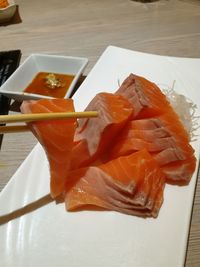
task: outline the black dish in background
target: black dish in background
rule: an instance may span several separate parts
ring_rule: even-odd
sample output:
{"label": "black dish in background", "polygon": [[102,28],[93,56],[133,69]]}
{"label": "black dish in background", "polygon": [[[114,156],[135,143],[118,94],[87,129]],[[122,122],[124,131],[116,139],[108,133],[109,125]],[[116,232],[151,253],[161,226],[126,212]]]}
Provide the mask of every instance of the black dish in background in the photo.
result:
{"label": "black dish in background", "polygon": [[[0,52],[0,86],[8,79],[17,68],[19,65],[21,57],[21,51],[19,50],[13,50],[9,51],[4,51]],[[8,114],[10,106],[11,99],[10,99],[7,97],[0,94],[0,115],[4,115]],[[2,139],[3,141],[3,136],[1,133],[0,138],[0,147],[1,149]]]}

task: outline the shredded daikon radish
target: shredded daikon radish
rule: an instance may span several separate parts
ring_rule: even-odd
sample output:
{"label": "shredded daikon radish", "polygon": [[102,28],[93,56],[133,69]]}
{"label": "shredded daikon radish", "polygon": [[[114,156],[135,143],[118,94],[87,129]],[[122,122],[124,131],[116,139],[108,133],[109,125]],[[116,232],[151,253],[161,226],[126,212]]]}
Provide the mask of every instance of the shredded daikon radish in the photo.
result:
{"label": "shredded daikon radish", "polygon": [[172,88],[164,89],[163,91],[165,94],[171,105],[178,115],[184,127],[188,133],[191,141],[195,141],[197,136],[195,133],[196,131],[200,126],[198,122],[200,118],[200,116],[196,116],[197,106],[189,99],[184,96],[184,95],[176,93],[174,89],[175,82],[174,80]]}

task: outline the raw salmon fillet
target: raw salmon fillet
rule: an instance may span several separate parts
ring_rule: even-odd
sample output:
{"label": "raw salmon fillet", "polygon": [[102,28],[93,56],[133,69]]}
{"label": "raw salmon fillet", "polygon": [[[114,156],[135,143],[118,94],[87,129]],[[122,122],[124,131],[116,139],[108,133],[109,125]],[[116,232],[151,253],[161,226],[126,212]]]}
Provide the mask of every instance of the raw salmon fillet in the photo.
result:
{"label": "raw salmon fillet", "polygon": [[[125,126],[121,135],[117,137],[116,141],[110,152],[110,159],[116,158],[120,156],[126,155],[145,148],[151,153],[162,168],[167,177],[167,181],[170,183],[185,184],[189,183],[196,166],[196,160],[194,156],[194,151],[189,142],[190,140],[188,134],[184,128],[178,116],[173,109],[165,96],[156,85],[141,77],[131,74],[122,84],[117,93],[127,98],[133,106],[137,105],[137,115],[135,119],[130,122]],[[134,100],[132,97],[134,95]]]}
{"label": "raw salmon fillet", "polygon": [[165,96],[157,86],[153,83],[142,77],[132,74],[130,74],[124,81],[120,87],[116,92],[117,95],[121,95],[125,97],[133,106],[135,111],[135,118],[150,118],[164,113],[166,109],[168,109],[170,105]]}
{"label": "raw salmon fillet", "polygon": [[[45,150],[49,162],[50,168],[50,174],[51,178],[50,183],[51,196],[54,198],[60,195],[64,191],[65,185],[67,178],[70,165],[71,153],[73,146],[73,141],[75,130],[77,124],[75,119],[66,119],[64,120],[58,120],[40,121],[36,122],[28,123],[28,125]],[[24,101],[21,106],[22,113],[37,113],[60,112],[74,112],[73,99],[55,99],[49,100],[45,99],[36,101],[33,100],[29,101]]]}
{"label": "raw salmon fillet", "polygon": [[133,118],[134,110],[132,106],[125,98],[121,96],[108,93],[98,93],[94,98],[89,104],[85,111],[93,110],[98,111],[98,117],[94,118],[87,118],[79,119],[79,126],[76,130],[74,139],[75,145],[72,152],[71,169],[74,169],[86,166],[93,163],[101,154],[105,152],[110,145],[115,136],[119,134],[127,122]]}
{"label": "raw salmon fillet", "polygon": [[146,150],[142,150],[127,156],[121,157],[98,166],[91,166],[75,170],[70,172],[66,186],[66,194],[65,201],[67,210],[70,211],[91,206],[95,206],[128,214],[146,217],[152,216],[157,217],[159,211],[163,201],[163,193],[165,182],[165,176],[156,162]]}

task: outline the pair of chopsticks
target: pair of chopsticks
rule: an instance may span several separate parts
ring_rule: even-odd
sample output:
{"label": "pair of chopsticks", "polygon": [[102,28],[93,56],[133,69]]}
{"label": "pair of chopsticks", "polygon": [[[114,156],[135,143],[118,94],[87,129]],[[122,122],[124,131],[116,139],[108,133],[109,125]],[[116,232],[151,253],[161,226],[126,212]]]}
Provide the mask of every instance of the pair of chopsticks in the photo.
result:
{"label": "pair of chopsticks", "polygon": [[[54,120],[60,120],[74,118],[86,118],[97,117],[99,112],[95,111],[86,111],[84,112],[69,112],[49,113],[44,113],[30,114],[10,115],[1,115],[0,118],[0,124],[8,123],[25,122],[41,121]],[[9,126],[5,125],[7,126],[0,126],[0,134],[18,132],[30,131],[27,125],[17,125]]]}

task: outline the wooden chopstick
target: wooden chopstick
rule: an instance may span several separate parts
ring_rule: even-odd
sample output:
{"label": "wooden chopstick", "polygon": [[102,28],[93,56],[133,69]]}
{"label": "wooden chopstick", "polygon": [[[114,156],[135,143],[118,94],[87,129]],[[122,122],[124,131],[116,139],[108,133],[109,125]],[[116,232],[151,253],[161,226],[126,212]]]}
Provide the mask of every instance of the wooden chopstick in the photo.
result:
{"label": "wooden chopstick", "polygon": [[30,131],[29,127],[26,125],[16,125],[14,126],[0,126],[0,134],[11,133],[17,133],[21,132]]}
{"label": "wooden chopstick", "polygon": [[[3,123],[28,122],[38,121],[53,120],[61,120],[71,118],[86,118],[97,117],[99,112],[95,111],[86,111],[84,112],[69,112],[49,113],[44,113],[30,114],[10,115],[0,115],[0,124]],[[29,131],[30,130],[28,126],[24,125],[15,125],[11,126],[0,126],[0,134],[19,132]]]}
{"label": "wooden chopstick", "polygon": [[87,111],[83,112],[68,112],[50,113],[45,113],[29,114],[11,115],[1,115],[0,118],[0,123],[5,123],[24,122],[40,121],[47,120],[52,120],[72,118],[85,118],[96,117],[98,116],[98,112],[96,111]]}

